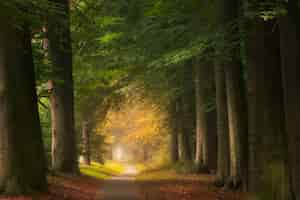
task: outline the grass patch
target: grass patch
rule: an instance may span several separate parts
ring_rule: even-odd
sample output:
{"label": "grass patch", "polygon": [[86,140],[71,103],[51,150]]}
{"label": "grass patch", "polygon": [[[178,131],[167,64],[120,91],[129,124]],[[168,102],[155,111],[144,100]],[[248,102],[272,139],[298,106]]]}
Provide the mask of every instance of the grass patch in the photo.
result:
{"label": "grass patch", "polygon": [[104,165],[99,163],[93,162],[92,162],[90,166],[86,165],[81,165],[80,168],[80,172],[84,175],[92,177],[99,179],[108,179],[119,174],[123,172],[124,168],[121,164],[110,161],[109,161],[104,164]]}
{"label": "grass patch", "polygon": [[159,170],[145,171],[141,173],[137,176],[137,180],[175,180],[180,178],[180,177],[176,172],[175,170],[169,170],[163,169],[165,170]]}
{"label": "grass patch", "polygon": [[168,164],[159,166],[147,165],[137,165],[137,169],[139,170],[139,173],[137,177],[137,180],[143,180],[141,181],[150,180],[181,180],[194,181],[209,182],[213,182],[215,178],[213,175],[207,174],[203,174],[195,173],[193,167],[195,166],[188,166],[178,163],[172,165]]}

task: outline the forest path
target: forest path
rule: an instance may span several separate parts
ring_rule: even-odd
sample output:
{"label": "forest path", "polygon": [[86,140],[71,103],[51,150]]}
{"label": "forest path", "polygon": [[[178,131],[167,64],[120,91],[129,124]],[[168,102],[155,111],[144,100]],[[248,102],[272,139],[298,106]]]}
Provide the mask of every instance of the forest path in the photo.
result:
{"label": "forest path", "polygon": [[136,179],[136,172],[135,168],[129,166],[122,175],[115,177],[109,180],[105,180],[102,185],[102,191],[99,199],[96,200],[241,200],[241,193],[231,193],[225,192],[221,189],[215,188],[212,181],[212,176],[208,175],[201,175],[196,178],[179,178],[175,180],[144,180]]}
{"label": "forest path", "polygon": [[114,177],[113,179],[106,181],[104,185],[103,186],[103,195],[101,199],[106,200],[140,200],[140,193],[138,184],[134,181],[134,178],[130,177],[123,176],[121,177]]}
{"label": "forest path", "polygon": [[139,200],[140,194],[139,186],[136,182],[135,180],[135,176],[137,172],[136,168],[132,166],[126,166],[124,173],[119,176],[113,177],[112,179],[105,181],[104,185],[103,186],[103,195],[101,199],[106,200]]}

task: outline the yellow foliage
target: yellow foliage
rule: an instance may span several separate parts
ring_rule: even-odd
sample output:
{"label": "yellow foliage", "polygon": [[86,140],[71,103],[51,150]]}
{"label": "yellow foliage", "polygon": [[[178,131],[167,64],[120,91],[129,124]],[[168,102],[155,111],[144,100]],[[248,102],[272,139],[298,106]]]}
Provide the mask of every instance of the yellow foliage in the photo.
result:
{"label": "yellow foliage", "polygon": [[145,103],[139,103],[135,104],[129,104],[124,106],[118,111],[109,111],[107,119],[103,127],[101,127],[101,131],[106,135],[114,135],[118,141],[128,144],[142,144],[144,145],[151,144],[162,137],[162,124],[164,116],[154,105]]}

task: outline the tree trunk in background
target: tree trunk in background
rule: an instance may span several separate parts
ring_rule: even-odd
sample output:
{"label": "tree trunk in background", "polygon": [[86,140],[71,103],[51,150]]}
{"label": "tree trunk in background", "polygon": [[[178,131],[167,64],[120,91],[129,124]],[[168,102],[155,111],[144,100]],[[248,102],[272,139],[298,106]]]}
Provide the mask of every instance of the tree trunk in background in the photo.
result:
{"label": "tree trunk in background", "polygon": [[145,143],[142,147],[143,159],[142,158],[143,162],[147,162],[149,159],[149,153],[150,149],[148,145],[146,144]]}
{"label": "tree trunk in background", "polygon": [[209,80],[207,80],[208,75],[207,71],[209,66],[208,66],[202,62],[195,62],[195,86],[196,108],[196,151],[195,162],[198,167],[198,168],[207,169],[208,165],[208,130],[207,123],[208,123],[206,110],[207,96],[207,91],[209,83],[208,84]]}
{"label": "tree trunk in background", "polygon": [[[176,163],[179,159],[179,147],[178,134],[177,129],[176,127],[176,132],[171,133],[171,161],[172,163]],[[175,126],[177,126],[176,124]]]}
{"label": "tree trunk in background", "polygon": [[91,157],[90,136],[88,127],[88,123],[87,122],[83,122],[82,127],[82,139],[83,147],[82,145],[83,150],[82,148],[83,163],[87,165],[90,165],[91,163]]}
{"label": "tree trunk in background", "polygon": [[174,102],[172,102],[170,106],[170,110],[169,117],[170,117],[169,122],[170,122],[169,126],[171,127],[171,131],[172,131],[170,136],[171,138],[170,146],[171,156],[171,162],[174,163],[178,162],[179,158],[179,137],[178,139],[179,134],[178,121],[177,122],[178,114],[178,110],[177,105],[175,100]]}
{"label": "tree trunk in background", "polygon": [[4,9],[7,13],[0,13],[0,19],[2,24],[0,32],[0,117],[0,129],[1,127],[0,137],[0,193],[21,194],[32,192],[43,191],[47,188],[46,179],[46,170],[40,123],[38,114],[37,101],[37,97],[35,87],[35,83],[34,66],[32,57],[31,40],[30,30],[26,27],[22,29],[14,27],[12,24],[14,24],[7,15],[8,9]]}
{"label": "tree trunk in background", "polygon": [[180,139],[181,146],[181,150],[183,160],[187,165],[191,165],[194,158],[194,153],[193,136],[195,125],[195,93],[193,71],[192,64],[191,60],[181,67],[181,75],[180,79],[181,89],[181,95],[178,99],[178,118],[180,129],[181,138]]}
{"label": "tree trunk in background", "polygon": [[223,186],[226,182],[229,177],[230,173],[230,160],[229,151],[230,153],[229,146],[229,134],[228,121],[227,102],[224,67],[219,63],[217,62],[215,65],[215,72],[216,90],[216,94],[217,116],[217,123],[218,145],[218,151],[217,174],[217,185],[219,186]]}
{"label": "tree trunk in background", "polygon": [[299,132],[300,128],[300,69],[300,25],[299,27],[300,20],[297,1],[290,0],[289,3],[289,12],[287,16],[281,17],[280,22],[280,30],[281,40],[280,38],[281,48],[282,69],[283,77],[284,96],[285,114],[285,125],[287,136],[288,149],[289,169],[292,188],[292,192],[293,200],[300,199],[300,158],[299,154],[300,150],[300,136]]}
{"label": "tree trunk in background", "polygon": [[178,119],[180,124],[180,132],[181,152],[181,159],[184,163],[188,163],[193,160],[192,159],[191,139],[191,131],[189,128],[189,124],[187,123],[190,123],[187,101],[186,103],[187,98],[182,97],[180,98],[179,111],[179,115]]}
{"label": "tree trunk in background", "polygon": [[[217,166],[217,152],[218,154],[217,145],[217,116],[216,109],[213,109],[207,113],[208,125],[208,156],[209,154],[208,161],[208,172],[212,174],[216,174]],[[211,100],[214,101],[214,99]],[[215,90],[214,93],[215,95]]]}
{"label": "tree trunk in background", "polygon": [[61,10],[51,14],[48,21],[48,28],[47,26],[48,33],[50,58],[51,58],[53,69],[52,69],[54,78],[51,96],[52,124],[52,166],[53,170],[60,172],[73,174],[78,172],[78,163],[75,131],[74,128],[74,105],[73,88],[72,65],[72,53],[70,33],[69,10],[68,0],[50,0],[50,2],[55,3]]}
{"label": "tree trunk in background", "polygon": [[248,183],[249,191],[254,195],[264,199],[284,200],[288,199],[288,179],[287,174],[286,151],[284,123],[283,96],[282,92],[281,69],[279,38],[279,33],[273,21],[266,22],[258,18],[250,22],[247,26],[248,40],[246,44],[247,53],[248,77],[249,122],[249,174]]}

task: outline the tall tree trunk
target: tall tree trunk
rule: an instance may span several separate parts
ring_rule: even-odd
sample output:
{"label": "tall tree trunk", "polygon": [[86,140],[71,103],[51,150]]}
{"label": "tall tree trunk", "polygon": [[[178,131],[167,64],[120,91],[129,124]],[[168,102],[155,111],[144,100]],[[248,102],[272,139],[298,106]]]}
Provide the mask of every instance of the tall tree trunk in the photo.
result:
{"label": "tall tree trunk", "polygon": [[195,86],[196,108],[196,150],[195,161],[196,165],[200,168],[207,168],[208,166],[208,132],[207,123],[208,123],[206,110],[207,96],[207,85],[209,84],[207,79],[208,75],[207,70],[210,66],[205,65],[204,63],[196,62],[195,65]]}
{"label": "tall tree trunk", "polygon": [[90,135],[88,126],[88,122],[83,122],[82,127],[82,133],[83,151],[82,149],[83,162],[84,164],[89,165],[91,164],[91,157],[90,140]]}
{"label": "tall tree trunk", "polygon": [[228,117],[227,106],[227,98],[226,93],[225,76],[224,67],[220,63],[216,62],[215,67],[216,94],[217,116],[217,122],[218,144],[218,151],[217,174],[217,182],[216,182],[218,186],[223,186],[228,179],[230,174],[230,170],[229,139]]}
{"label": "tall tree trunk", "polygon": [[[212,174],[216,174],[217,164],[217,141],[217,116],[216,109],[210,108],[211,110],[207,113],[208,125],[208,156],[209,154],[208,161],[208,172],[210,172]],[[213,101],[212,104],[214,104],[214,98],[209,101]],[[213,96],[215,93],[214,89],[213,92],[214,94],[212,94]],[[211,105],[214,106],[215,108],[215,105]]]}
{"label": "tall tree trunk", "polygon": [[238,187],[242,183],[244,187],[247,179],[247,152],[245,148],[247,148],[247,140],[246,117],[244,92],[242,77],[242,73],[240,63],[237,62],[228,64],[226,68],[226,85],[227,93],[228,115],[229,126],[230,140],[230,149],[231,167],[230,174],[232,181],[234,187]]}
{"label": "tall tree trunk", "polygon": [[41,130],[37,105],[37,97],[35,87],[34,64],[33,64],[31,44],[31,35],[28,27],[21,26],[17,27],[13,26],[16,22],[11,20],[11,17],[5,14],[11,14],[8,9],[4,9],[6,13],[1,13],[0,18],[2,25],[0,29],[0,122],[0,193],[19,194],[41,191],[45,190],[47,186],[46,181],[46,169]]}
{"label": "tall tree trunk", "polygon": [[53,170],[65,173],[78,173],[78,163],[75,131],[74,128],[74,102],[72,68],[72,49],[71,47],[69,9],[68,0],[50,0],[50,2],[57,4],[60,10],[53,13],[49,16],[47,31],[48,29],[49,48],[50,56],[53,68],[52,70],[54,79],[51,94],[52,124],[52,166]]}
{"label": "tall tree trunk", "polygon": [[181,89],[182,92],[180,97],[178,99],[178,106],[179,110],[178,118],[180,125],[180,133],[181,138],[180,140],[183,159],[186,164],[190,165],[193,160],[194,156],[194,149],[192,143],[195,121],[195,93],[194,85],[193,79],[194,81],[192,66],[192,64],[189,60],[181,69],[182,71],[180,79]]}
{"label": "tall tree trunk", "polygon": [[261,198],[266,199],[283,200],[288,199],[288,183],[285,145],[284,138],[285,140],[284,120],[283,99],[281,77],[281,68],[279,42],[279,32],[275,25],[274,21],[270,21],[266,22],[257,17],[248,24],[247,23],[248,31],[247,49],[248,79],[249,119],[249,180],[249,191],[253,194]]}
{"label": "tall tree trunk", "polygon": [[288,16],[282,16],[279,21],[280,27],[280,35],[282,68],[283,78],[284,95],[285,115],[285,124],[287,136],[288,150],[289,169],[292,188],[291,193],[293,197],[293,200],[300,199],[300,159],[299,155],[300,147],[300,136],[299,132],[300,126],[300,78],[300,26],[299,7],[297,3],[299,1],[292,0],[288,2]]}
{"label": "tall tree trunk", "polygon": [[226,58],[222,59],[222,64],[225,70],[225,77],[227,98],[229,130],[230,140],[229,139],[230,147],[230,173],[232,186],[235,188],[243,184],[243,188],[246,188],[247,170],[247,139],[246,116],[246,108],[242,70],[239,41],[240,35],[237,19],[239,18],[239,0],[229,0],[231,1],[220,0],[220,21],[224,45],[218,50],[221,52],[226,53]]}

